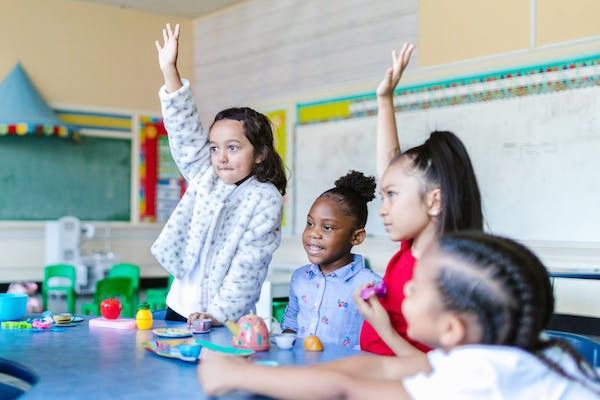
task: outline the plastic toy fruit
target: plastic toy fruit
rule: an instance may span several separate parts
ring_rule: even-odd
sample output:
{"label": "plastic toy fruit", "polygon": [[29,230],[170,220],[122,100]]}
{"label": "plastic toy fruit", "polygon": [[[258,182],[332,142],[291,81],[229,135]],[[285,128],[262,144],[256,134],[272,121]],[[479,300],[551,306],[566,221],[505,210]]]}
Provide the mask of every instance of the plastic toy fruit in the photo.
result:
{"label": "plastic toy fruit", "polygon": [[152,328],[153,321],[153,317],[148,304],[144,303],[140,305],[138,310],[136,314],[136,324],[139,330],[147,330]]}
{"label": "plastic toy fruit", "polygon": [[110,298],[102,300],[100,304],[100,312],[103,317],[107,319],[116,319],[119,317],[122,307],[120,300],[115,298]]}
{"label": "plastic toy fruit", "polygon": [[323,345],[318,337],[313,335],[310,335],[305,338],[303,343],[304,347],[305,350],[310,351],[314,351],[316,352],[323,351]]}
{"label": "plastic toy fruit", "polygon": [[370,297],[374,295],[375,295],[380,298],[385,296],[387,292],[387,288],[386,284],[382,281],[377,284],[365,287],[366,288],[362,289],[360,294],[362,299],[366,300]]}

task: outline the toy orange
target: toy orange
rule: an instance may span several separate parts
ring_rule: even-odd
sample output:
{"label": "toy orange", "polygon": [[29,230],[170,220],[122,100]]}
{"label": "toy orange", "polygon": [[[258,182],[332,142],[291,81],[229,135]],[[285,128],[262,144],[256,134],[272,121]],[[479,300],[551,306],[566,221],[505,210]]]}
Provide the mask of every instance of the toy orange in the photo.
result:
{"label": "toy orange", "polygon": [[318,337],[314,335],[310,335],[305,338],[303,343],[304,347],[305,350],[310,351],[314,351],[316,352],[323,351],[323,345]]}

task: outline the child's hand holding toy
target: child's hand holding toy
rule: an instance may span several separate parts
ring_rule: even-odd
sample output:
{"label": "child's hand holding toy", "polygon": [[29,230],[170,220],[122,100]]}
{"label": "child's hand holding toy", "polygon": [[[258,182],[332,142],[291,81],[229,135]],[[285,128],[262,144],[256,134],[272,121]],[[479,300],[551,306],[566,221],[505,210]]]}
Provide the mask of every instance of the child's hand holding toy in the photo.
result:
{"label": "child's hand holding toy", "polygon": [[387,292],[387,288],[383,282],[376,285],[372,284],[367,284],[360,287],[355,292],[353,296],[357,309],[366,321],[378,332],[383,333],[393,330],[388,313],[379,301],[379,297],[383,297]]}

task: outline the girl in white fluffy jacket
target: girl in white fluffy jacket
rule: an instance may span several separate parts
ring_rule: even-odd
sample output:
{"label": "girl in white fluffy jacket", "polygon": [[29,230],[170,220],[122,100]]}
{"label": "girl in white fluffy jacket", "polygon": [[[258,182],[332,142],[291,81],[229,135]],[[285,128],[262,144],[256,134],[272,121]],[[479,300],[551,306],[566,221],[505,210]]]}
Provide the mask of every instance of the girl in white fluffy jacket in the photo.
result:
{"label": "girl in white fluffy jacket", "polygon": [[186,192],[150,250],[161,265],[175,277],[167,298],[167,319],[183,321],[198,318],[211,318],[216,325],[229,319],[235,320],[252,309],[257,301],[273,253],[279,245],[282,203],[287,181],[282,161],[274,149],[271,125],[267,117],[249,108],[230,108],[218,113],[208,131],[202,127],[188,81],[180,78],[177,68],[179,25],[173,30],[168,23],[163,32],[164,44],[156,43],[160,67],[166,82],[159,92],[164,120],[173,157],[188,184]]}

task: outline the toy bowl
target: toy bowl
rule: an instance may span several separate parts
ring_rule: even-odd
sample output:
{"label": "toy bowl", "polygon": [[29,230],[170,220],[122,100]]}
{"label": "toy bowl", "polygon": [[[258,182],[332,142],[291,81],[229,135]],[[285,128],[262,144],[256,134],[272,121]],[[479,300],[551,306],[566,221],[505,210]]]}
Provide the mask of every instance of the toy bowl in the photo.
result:
{"label": "toy bowl", "polygon": [[25,316],[26,312],[27,305],[28,299],[28,295],[19,293],[0,293],[0,321],[20,320]]}
{"label": "toy bowl", "polygon": [[200,354],[200,353],[202,346],[199,344],[179,344],[177,347],[181,356],[186,358],[190,358],[197,359]]}
{"label": "toy bowl", "polygon": [[283,334],[274,335],[273,338],[278,348],[282,350],[287,350],[292,348],[296,339],[297,335],[293,333],[281,333]]}

